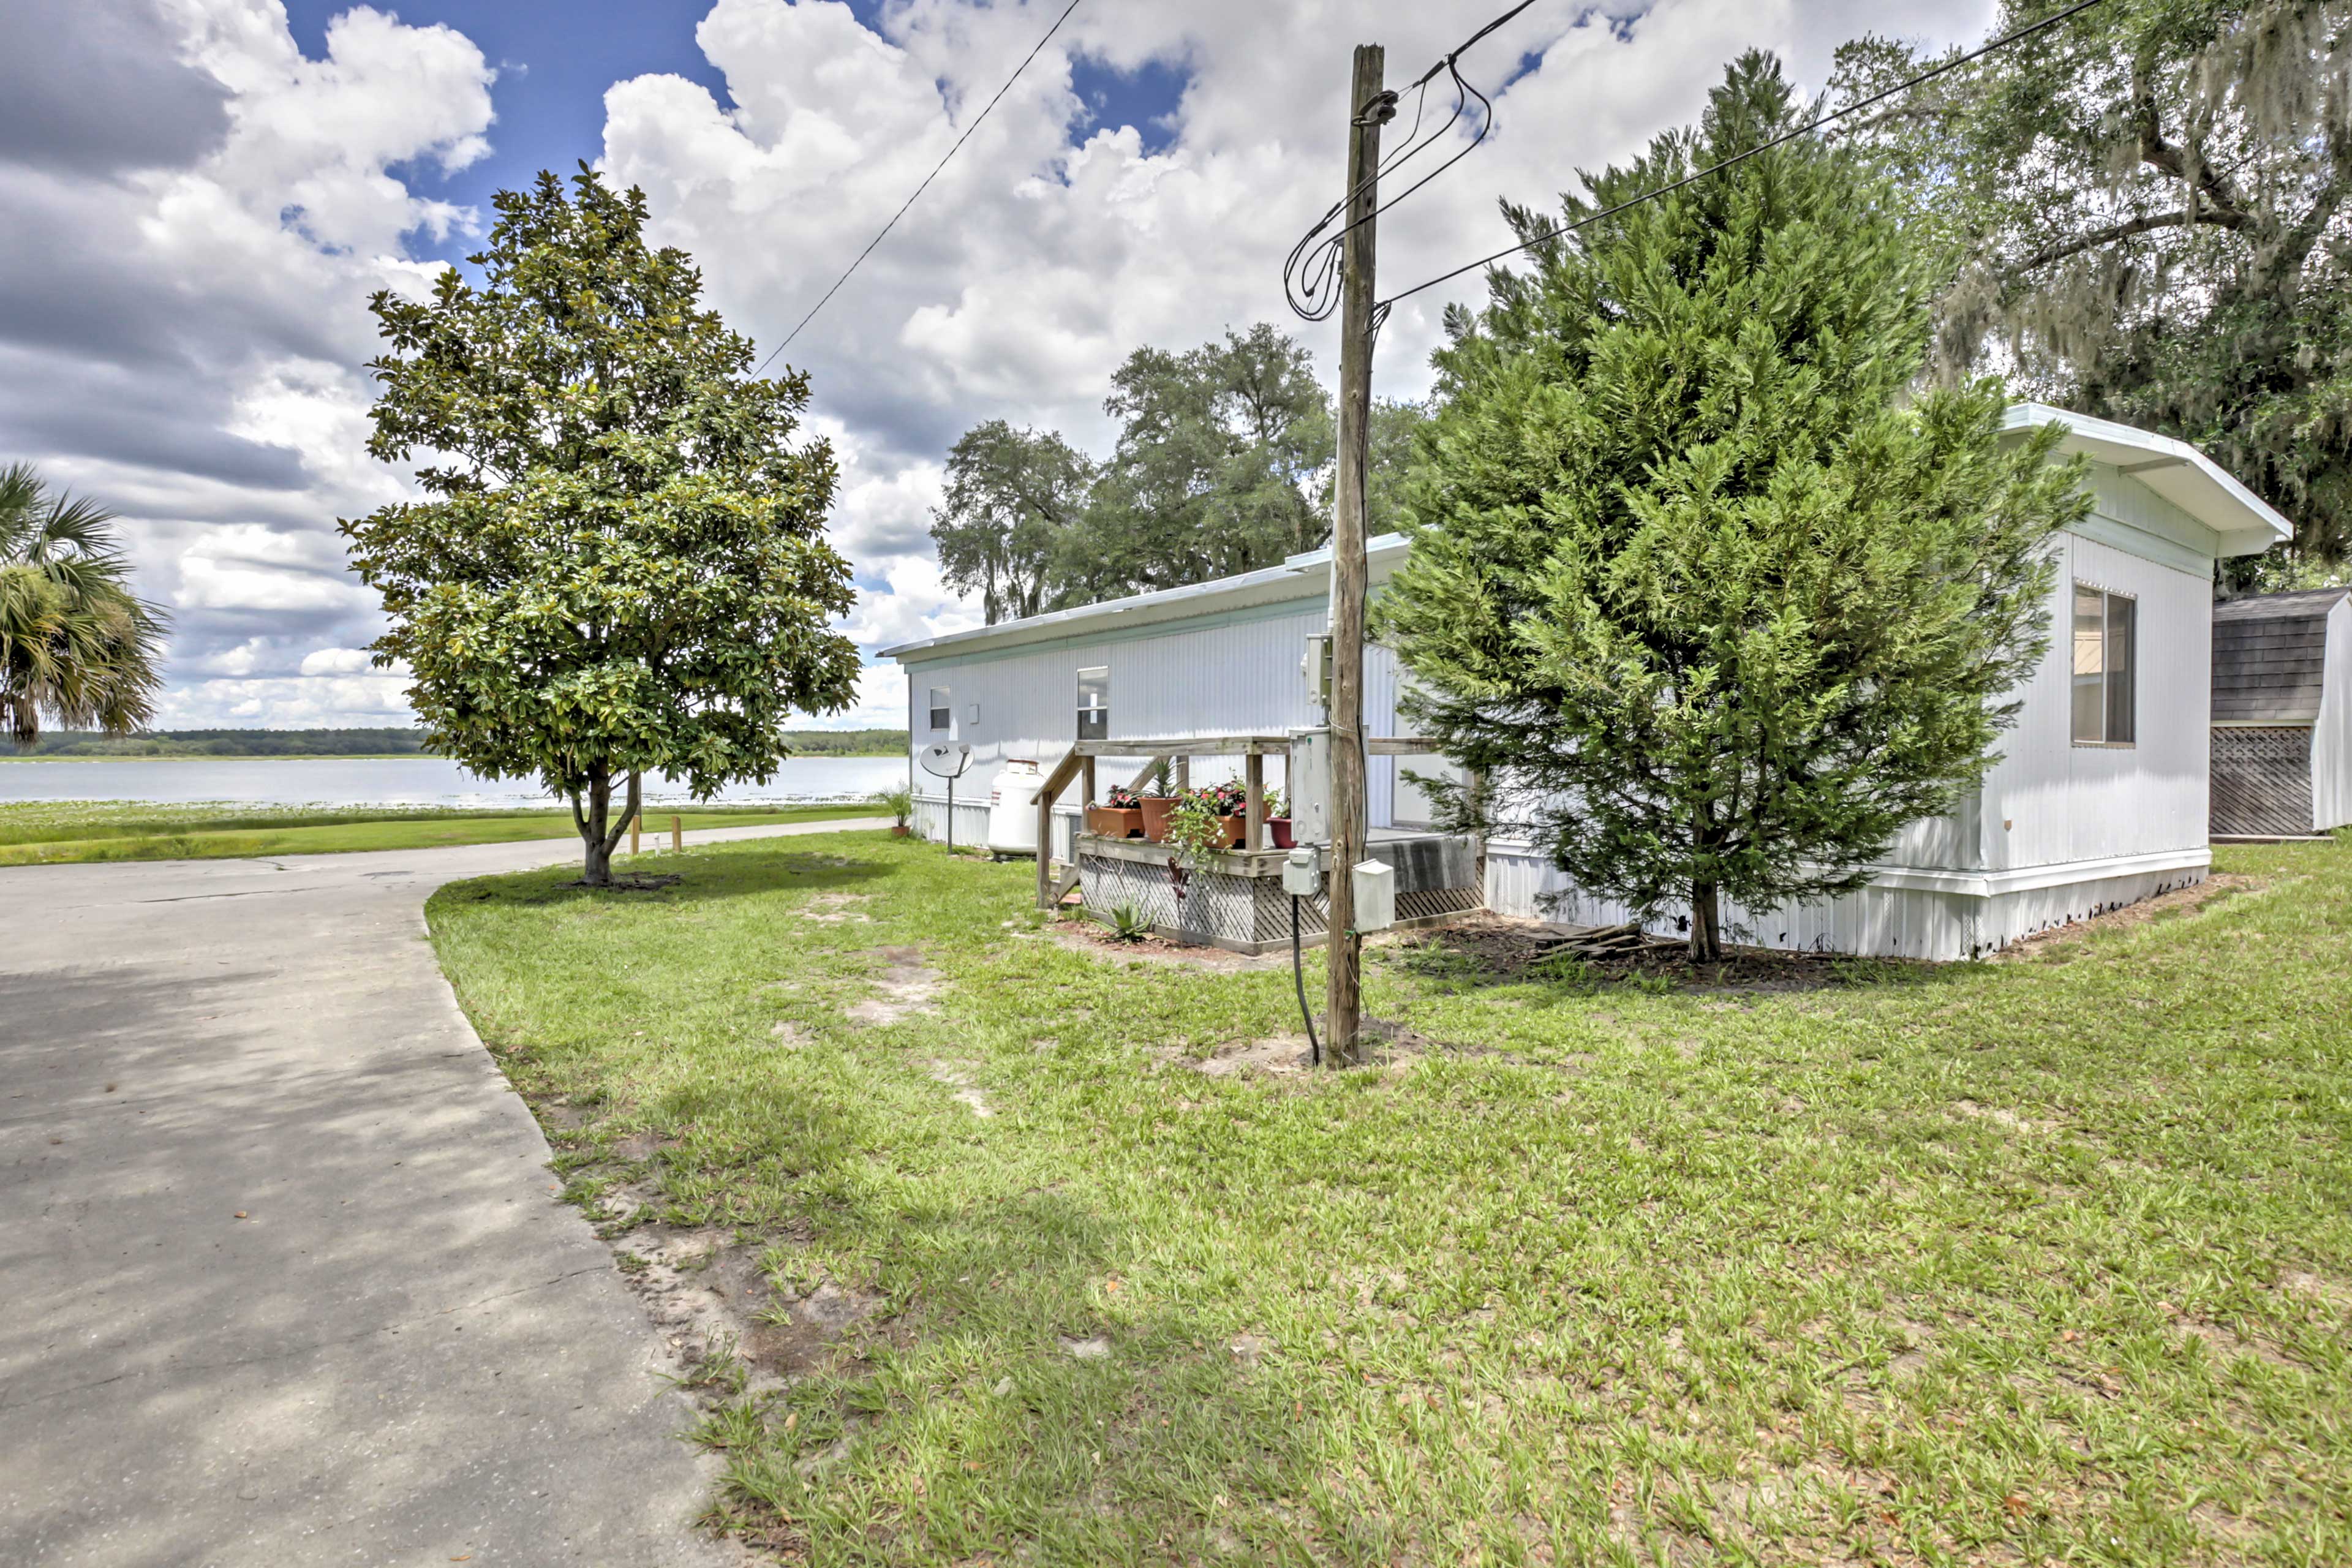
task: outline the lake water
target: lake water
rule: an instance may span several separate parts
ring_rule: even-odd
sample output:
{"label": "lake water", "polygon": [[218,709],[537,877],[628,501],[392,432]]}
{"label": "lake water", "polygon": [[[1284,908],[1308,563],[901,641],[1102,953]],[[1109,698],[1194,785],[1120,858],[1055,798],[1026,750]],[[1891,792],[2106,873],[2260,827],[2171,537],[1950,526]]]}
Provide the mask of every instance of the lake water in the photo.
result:
{"label": "lake water", "polygon": [[[419,757],[387,759],[182,759],[0,762],[0,801],[113,800],[352,805],[541,806],[553,804],[532,780],[482,779],[445,758]],[[767,784],[738,784],[720,793],[716,801],[734,805],[862,799],[908,780],[908,761],[901,757],[802,757],[787,760]],[[684,805],[691,799],[683,786],[667,779],[646,780],[646,804]]]}

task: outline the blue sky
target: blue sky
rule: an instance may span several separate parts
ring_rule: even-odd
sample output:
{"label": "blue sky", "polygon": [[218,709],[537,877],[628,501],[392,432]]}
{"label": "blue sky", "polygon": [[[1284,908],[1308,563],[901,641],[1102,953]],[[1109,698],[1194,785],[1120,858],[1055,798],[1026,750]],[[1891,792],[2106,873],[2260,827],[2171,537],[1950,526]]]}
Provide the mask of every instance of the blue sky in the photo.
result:
{"label": "blue sky", "polygon": [[[170,726],[376,724],[406,719],[403,678],[370,667],[381,606],[349,571],[335,522],[405,498],[412,476],[366,457],[376,290],[422,295],[438,268],[478,248],[496,190],[589,160],[647,195],[652,240],[692,254],[712,305],[763,350],[778,342],[962,132],[1067,2],[1063,0],[8,0],[0,6],[0,458],[21,458],[120,513],[143,591],[175,620],[161,720]],[[1388,46],[1391,80],[1405,82],[1501,8],[1499,0],[1086,0],[917,207],[788,353],[814,387],[808,433],[832,441],[843,472],[831,529],[862,590],[844,629],[865,652],[978,623],[978,612],[943,584],[928,534],[950,446],[984,419],[1054,430],[1099,456],[1117,436],[1102,405],[1118,364],[1141,346],[1182,350],[1265,321],[1294,333],[1328,378],[1334,329],[1287,315],[1280,258],[1342,185],[1349,52],[1360,40]],[[1538,0],[1466,62],[1496,103],[1496,135],[1381,226],[1383,278],[1429,278],[1508,243],[1497,198],[1539,204],[1696,114],[1727,61],[1750,46],[1779,50],[1801,82],[1820,86],[1838,43],[1873,30],[1935,45],[1983,37],[1995,0]],[[1374,373],[1380,395],[1423,395],[1446,306],[1480,300],[1475,274],[1403,302],[1384,326]],[[903,688],[877,663],[845,723],[898,721]]]}
{"label": "blue sky", "polygon": [[[709,9],[709,0],[388,0],[381,6],[411,26],[446,25],[470,38],[499,74],[490,92],[497,117],[489,157],[447,175],[429,158],[394,166],[392,172],[414,189],[488,213],[497,190],[520,187],[543,168],[569,176],[580,160],[595,162],[603,155],[604,89],[618,80],[661,72],[679,76],[703,86],[725,109],[734,107],[724,77],[696,44],[695,28]],[[1074,88],[1098,124],[1135,126],[1148,153],[1164,151],[1175,133],[1171,123],[1188,77],[1181,64],[1152,59],[1123,71],[1095,58],[1081,58],[1074,69]],[[284,0],[292,37],[307,57],[323,58],[329,21],[352,8],[351,0]],[[416,234],[408,242],[414,255],[460,263],[470,249],[467,237]],[[879,0],[848,0],[852,13],[871,27],[883,7]]]}

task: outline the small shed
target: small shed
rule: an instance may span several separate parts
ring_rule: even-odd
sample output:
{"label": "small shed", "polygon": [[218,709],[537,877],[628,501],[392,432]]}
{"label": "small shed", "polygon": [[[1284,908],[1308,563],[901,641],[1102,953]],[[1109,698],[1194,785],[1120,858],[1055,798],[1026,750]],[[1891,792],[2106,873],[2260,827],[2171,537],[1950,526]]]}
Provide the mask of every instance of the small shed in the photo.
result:
{"label": "small shed", "polygon": [[2352,822],[2352,589],[2338,587],[2241,597],[2218,603],[2213,609],[2210,832],[2214,838],[2305,837]]}

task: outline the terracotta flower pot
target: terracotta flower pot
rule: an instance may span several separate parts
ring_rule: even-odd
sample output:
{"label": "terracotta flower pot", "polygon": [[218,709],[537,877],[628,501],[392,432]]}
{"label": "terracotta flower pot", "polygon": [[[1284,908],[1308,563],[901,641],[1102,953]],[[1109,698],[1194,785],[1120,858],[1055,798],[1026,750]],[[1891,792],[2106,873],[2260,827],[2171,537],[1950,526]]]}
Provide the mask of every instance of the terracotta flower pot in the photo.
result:
{"label": "terracotta flower pot", "polygon": [[912,827],[906,824],[895,824],[891,830],[893,837],[902,838],[911,837],[913,832]]}
{"label": "terracotta flower pot", "polygon": [[1139,813],[1144,837],[1150,842],[1165,842],[1171,816],[1178,803],[1178,796],[1144,796],[1139,802]]}
{"label": "terracotta flower pot", "polygon": [[1284,817],[1267,817],[1265,824],[1273,847],[1286,850],[1294,847],[1291,831],[1291,818]]}
{"label": "terracotta flower pot", "polygon": [[1144,813],[1139,808],[1124,808],[1088,805],[1085,816],[1086,832],[1100,837],[1121,839],[1143,836],[1145,830]]}
{"label": "terracotta flower pot", "polygon": [[1235,814],[1221,819],[1224,828],[1224,836],[1221,847],[1234,847],[1240,846],[1244,839],[1246,820],[1243,814]]}

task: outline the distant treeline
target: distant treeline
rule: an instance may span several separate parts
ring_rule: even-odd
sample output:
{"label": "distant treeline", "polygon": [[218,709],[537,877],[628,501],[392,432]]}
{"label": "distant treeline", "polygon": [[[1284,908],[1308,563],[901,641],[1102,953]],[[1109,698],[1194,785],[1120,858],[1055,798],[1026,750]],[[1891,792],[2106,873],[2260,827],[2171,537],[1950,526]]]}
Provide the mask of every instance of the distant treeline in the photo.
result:
{"label": "distant treeline", "polygon": [[423,752],[419,732],[410,727],[359,729],[247,730],[196,730],[146,732],[125,737],[110,737],[98,732],[68,731],[47,733],[28,751],[0,745],[0,758],[120,757],[267,757],[414,755]]}
{"label": "distant treeline", "polygon": [[[0,759],[272,757],[376,757],[422,754],[421,732],[412,728],[362,729],[268,730],[197,730],[149,732],[128,737],[110,737],[89,731],[58,731],[43,735],[34,747],[24,752],[0,743]],[[794,754],[816,756],[898,756],[906,754],[909,737],[903,730],[786,731],[785,739]]]}

